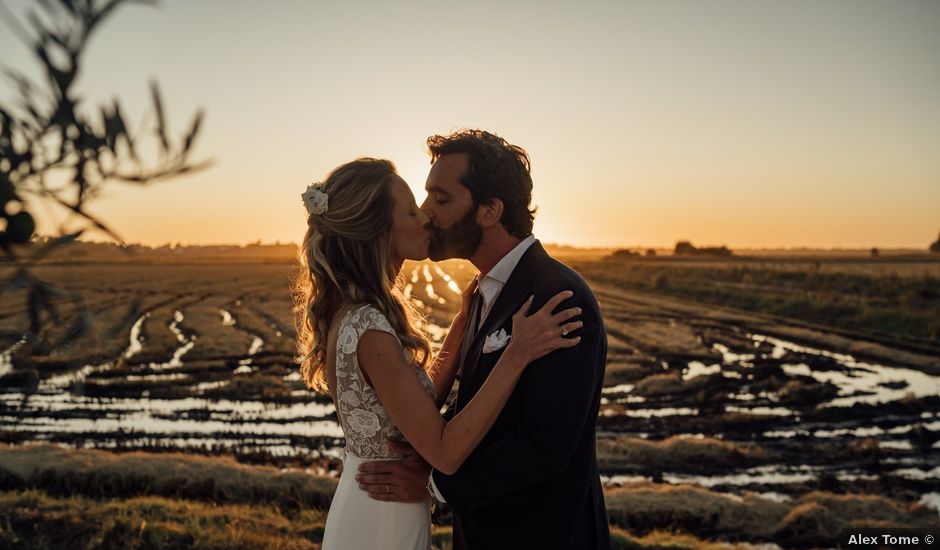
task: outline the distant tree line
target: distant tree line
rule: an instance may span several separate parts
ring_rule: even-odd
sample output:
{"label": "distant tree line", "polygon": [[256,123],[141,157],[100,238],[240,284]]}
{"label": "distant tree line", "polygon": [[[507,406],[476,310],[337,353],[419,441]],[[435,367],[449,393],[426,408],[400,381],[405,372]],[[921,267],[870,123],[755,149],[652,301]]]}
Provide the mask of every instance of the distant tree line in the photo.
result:
{"label": "distant tree line", "polygon": [[638,258],[643,256],[648,257],[653,257],[657,256],[656,250],[652,249],[647,249],[642,255],[641,252],[629,249],[620,249],[613,252],[610,257],[623,259],[624,258]]}
{"label": "distant tree line", "polygon": [[[673,253],[674,256],[693,256],[716,257],[728,257],[733,255],[733,252],[725,246],[715,247],[697,247],[693,245],[688,241],[680,241],[676,243]],[[654,257],[658,255],[654,249],[647,249],[644,254],[637,250],[627,249],[620,249],[612,253],[610,257],[622,259],[627,258]]]}
{"label": "distant tree line", "polygon": [[[67,247],[49,254],[43,259],[43,263],[54,263],[79,261],[88,262],[99,261],[116,262],[142,262],[159,261],[173,258],[197,261],[203,258],[215,258],[248,259],[256,258],[293,260],[296,256],[298,246],[293,243],[284,243],[262,244],[258,242],[242,245],[184,245],[177,243],[152,247],[139,244],[121,244],[110,242],[90,242],[75,240]],[[55,237],[39,236],[34,239],[32,246],[41,247]]]}
{"label": "distant tree line", "polygon": [[733,255],[732,251],[725,246],[715,247],[704,247],[700,248],[693,245],[688,241],[680,241],[675,244],[674,255],[679,256],[698,256],[727,257]]}

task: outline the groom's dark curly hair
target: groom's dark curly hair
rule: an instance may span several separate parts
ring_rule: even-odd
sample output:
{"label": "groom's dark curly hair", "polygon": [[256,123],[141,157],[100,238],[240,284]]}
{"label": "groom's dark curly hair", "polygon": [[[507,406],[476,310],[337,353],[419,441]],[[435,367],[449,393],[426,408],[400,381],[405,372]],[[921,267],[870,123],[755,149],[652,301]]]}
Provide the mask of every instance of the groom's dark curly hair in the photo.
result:
{"label": "groom's dark curly hair", "polygon": [[534,215],[538,209],[529,207],[532,194],[532,182],[529,156],[525,150],[492,133],[475,129],[465,129],[445,136],[435,135],[428,138],[427,143],[432,163],[443,155],[465,153],[469,158],[468,170],[460,178],[461,183],[471,192],[475,207],[480,204],[489,204],[495,199],[500,199],[505,207],[500,221],[509,233],[518,238],[524,238],[532,233]]}

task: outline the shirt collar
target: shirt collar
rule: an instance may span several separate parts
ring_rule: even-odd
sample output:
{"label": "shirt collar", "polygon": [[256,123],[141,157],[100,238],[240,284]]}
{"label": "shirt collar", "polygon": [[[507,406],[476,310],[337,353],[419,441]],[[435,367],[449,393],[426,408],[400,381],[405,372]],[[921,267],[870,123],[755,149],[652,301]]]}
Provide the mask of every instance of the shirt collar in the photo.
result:
{"label": "shirt collar", "polygon": [[482,280],[479,287],[485,302],[489,304],[506,283],[519,262],[522,256],[535,241],[534,235],[530,235],[519,243],[496,264],[486,275]]}

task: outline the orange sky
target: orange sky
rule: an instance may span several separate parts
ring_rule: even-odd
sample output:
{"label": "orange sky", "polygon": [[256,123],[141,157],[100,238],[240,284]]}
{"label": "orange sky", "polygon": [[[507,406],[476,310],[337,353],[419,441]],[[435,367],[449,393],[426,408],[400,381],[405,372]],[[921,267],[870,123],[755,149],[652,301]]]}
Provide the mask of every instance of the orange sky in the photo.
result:
{"label": "orange sky", "polygon": [[[147,109],[149,79],[158,78],[177,134],[199,106],[208,112],[197,153],[216,162],[205,172],[141,190],[118,184],[90,210],[110,221],[127,241],[147,244],[299,241],[305,229],[300,193],[336,165],[361,155],[393,159],[421,202],[429,162],[423,147],[426,136],[463,127],[487,128],[526,148],[532,157],[538,215],[534,232],[544,241],[587,246],[671,246],[677,240],[742,247],[926,247],[940,231],[940,99],[940,3],[850,0],[823,2],[720,1],[541,3],[354,2],[332,5],[171,0],[156,8],[124,6],[94,37],[79,88],[90,107],[117,95],[133,122]],[[35,75],[27,50],[8,32],[0,33],[4,64]],[[37,206],[41,232],[54,232],[63,214]],[[24,0],[9,3],[14,12],[23,13]],[[12,91],[4,84],[0,91],[6,104]]]}

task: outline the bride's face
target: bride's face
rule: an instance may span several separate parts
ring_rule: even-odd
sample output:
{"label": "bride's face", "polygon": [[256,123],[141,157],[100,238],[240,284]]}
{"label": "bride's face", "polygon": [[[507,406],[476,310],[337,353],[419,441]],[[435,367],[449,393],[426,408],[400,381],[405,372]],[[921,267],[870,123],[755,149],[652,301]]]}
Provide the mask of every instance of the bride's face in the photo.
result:
{"label": "bride's face", "polygon": [[428,252],[429,232],[426,228],[429,218],[417,205],[412,192],[403,179],[399,178],[392,185],[392,194],[395,204],[393,210],[393,221],[391,234],[392,256],[398,260],[423,260],[428,258]]}

